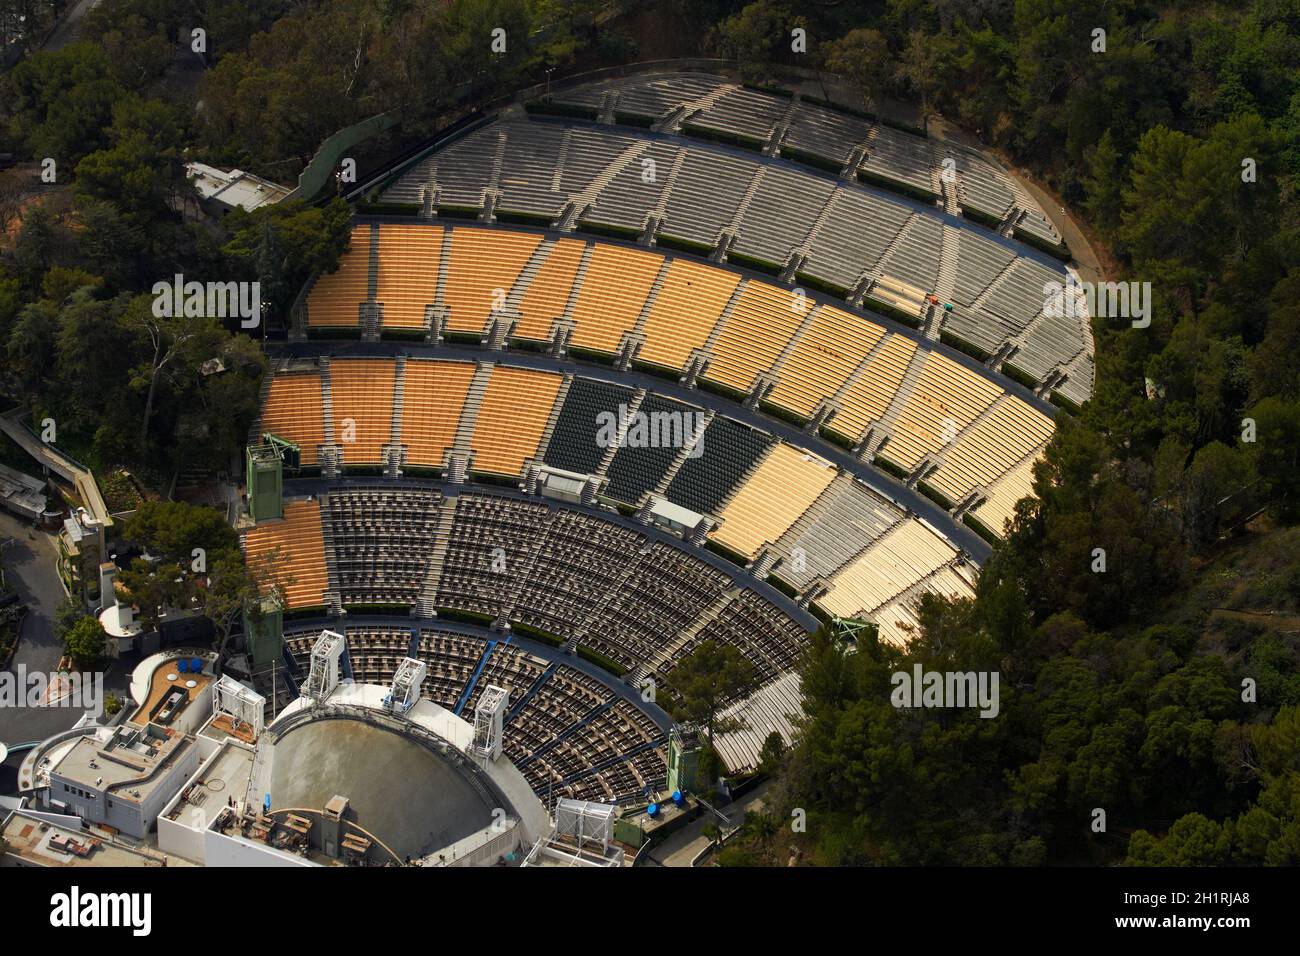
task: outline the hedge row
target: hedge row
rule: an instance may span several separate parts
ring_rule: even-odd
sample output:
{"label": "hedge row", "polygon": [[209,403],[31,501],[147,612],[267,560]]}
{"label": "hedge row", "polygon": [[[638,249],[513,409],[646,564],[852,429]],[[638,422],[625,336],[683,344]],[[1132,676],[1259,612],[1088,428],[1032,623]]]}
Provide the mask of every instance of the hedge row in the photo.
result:
{"label": "hedge row", "polygon": [[859,181],[927,203],[933,203],[942,197],[928,189],[923,189],[914,185],[866,170],[859,170],[857,174]]}

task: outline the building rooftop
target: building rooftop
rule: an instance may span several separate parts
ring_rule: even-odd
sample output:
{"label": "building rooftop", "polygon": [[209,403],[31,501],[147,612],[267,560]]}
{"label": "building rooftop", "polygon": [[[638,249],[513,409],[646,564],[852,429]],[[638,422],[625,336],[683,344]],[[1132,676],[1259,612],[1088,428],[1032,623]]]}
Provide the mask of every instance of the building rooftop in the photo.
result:
{"label": "building rooftop", "polygon": [[181,791],[179,798],[165,814],[166,819],[181,822],[196,829],[208,826],[233,799],[238,801],[243,799],[252,772],[254,751],[242,746],[226,744],[214,754],[191,782]]}
{"label": "building rooftop", "polygon": [[46,509],[47,497],[44,493],[45,483],[37,479],[0,464],[0,500],[11,510],[33,518],[39,517]]}
{"label": "building rooftop", "polygon": [[[180,672],[179,665],[180,660],[191,661],[190,656],[170,660],[159,665],[152,674],[148,695],[131,718],[132,723],[143,725],[152,720],[161,723],[176,716],[186,706],[194,702],[212,680],[212,676],[204,673]],[[168,718],[162,720],[163,711],[159,711],[159,717],[154,715],[155,709],[172,694],[183,695]]]}
{"label": "building rooftop", "polygon": [[44,866],[136,867],[143,866],[164,866],[164,858],[160,855],[129,847],[81,830],[49,822],[33,814],[18,810],[11,813],[0,829],[0,834],[8,844],[10,854],[29,864]]}
{"label": "building rooftop", "polygon": [[201,197],[206,200],[213,200],[231,208],[236,207],[251,211],[261,206],[278,202],[290,194],[291,190],[239,169],[224,170],[201,163],[189,163],[186,167],[188,177]]}
{"label": "building rooftop", "polygon": [[78,738],[50,769],[51,773],[100,791],[113,790],[114,799],[143,801],[162,777],[156,772],[189,745],[185,735],[159,727],[139,728],[128,725],[116,728],[102,728],[94,733]]}

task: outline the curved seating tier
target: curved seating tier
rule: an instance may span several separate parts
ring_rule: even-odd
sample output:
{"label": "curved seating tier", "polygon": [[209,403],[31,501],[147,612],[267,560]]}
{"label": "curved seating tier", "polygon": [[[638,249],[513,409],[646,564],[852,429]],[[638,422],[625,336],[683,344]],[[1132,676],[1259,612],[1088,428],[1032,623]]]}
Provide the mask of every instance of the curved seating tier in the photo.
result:
{"label": "curved seating tier", "polygon": [[[962,361],[863,316],[756,279],[745,279],[715,267],[593,241],[572,252],[578,262],[568,294],[547,293],[552,304],[579,302],[597,288],[612,324],[600,337],[574,329],[572,343],[609,354],[627,345],[631,363],[676,361],[675,373],[698,372],[704,386],[715,383],[730,395],[749,394],[782,413],[818,421],[820,430],[850,448],[864,442],[895,471],[927,482],[955,507],[974,491],[985,498],[1006,472],[1039,453],[1051,436],[1054,424],[1046,414]],[[558,378],[498,368],[482,397],[487,423],[510,419],[511,434],[474,434],[478,470],[510,475],[539,450],[548,398],[558,390]],[[472,374],[463,366],[447,373],[448,400],[437,407],[417,397],[430,416],[428,425],[416,414],[403,414],[402,435],[413,437],[408,462],[439,467],[453,441],[451,418]],[[505,255],[497,278],[504,302],[528,299],[530,276],[515,271],[519,256]],[[598,260],[605,264],[626,256],[635,257],[642,281],[596,281],[582,268]],[[451,247],[470,234],[480,255],[499,239],[511,250],[516,232],[457,226],[447,231]],[[380,462],[381,438],[392,418],[378,415],[373,438],[341,453],[344,463]],[[279,386],[272,393],[272,420],[289,429],[296,424],[281,407],[301,397],[302,384],[296,383],[279,406]],[[535,247],[534,277],[545,275],[548,259],[574,240],[546,241]],[[578,308],[568,306],[532,328],[571,327]],[[414,387],[427,390],[431,374],[419,359],[406,362]],[[323,429],[301,429],[306,444],[323,440]],[[374,394],[382,400],[389,383],[376,380]],[[419,440],[421,430],[437,433],[429,445]],[[366,410],[349,404],[342,411],[364,416]],[[491,273],[490,260],[479,260],[479,273]],[[344,398],[351,378],[339,378]],[[977,463],[977,454],[993,452]],[[357,458],[366,449],[372,458]]]}
{"label": "curved seating tier", "polygon": [[[465,363],[408,358],[399,381],[410,380],[413,369],[451,367],[461,382],[512,372],[502,395],[524,396],[514,379],[543,381],[544,408],[528,410],[529,420],[545,427],[512,428],[521,415],[517,401],[493,413],[484,401],[462,442],[470,450],[469,475],[483,474],[471,436],[485,429],[509,444],[497,451],[511,460],[521,489],[538,467],[549,466],[594,477],[607,501],[647,508],[658,499],[683,508],[705,523],[706,540],[739,563],[763,561],[763,568],[801,593],[814,588],[827,595],[818,602],[836,614],[874,620],[880,610],[940,567],[966,564],[964,557],[933,530],[827,460],[724,415],[705,412],[601,380],[533,369],[485,366],[471,373]],[[467,494],[448,504],[455,513],[441,518],[434,493],[394,483],[365,491],[339,489],[323,496],[318,506],[334,562],[330,589],[342,605],[397,604],[450,607],[491,618],[504,614],[526,625],[561,635],[584,633],[594,649],[629,669],[643,663],[654,625],[646,606],[607,600],[630,555],[645,561],[653,543],[614,525],[606,531],[553,515],[544,498],[501,499]],[[1015,499],[1029,493],[1026,458],[1016,462],[1020,442],[1033,451],[1035,438],[997,431],[1007,413],[999,404],[935,468],[931,479],[946,493],[967,473],[979,481],[993,456],[1012,463],[973,516],[996,532]],[[694,415],[668,447],[601,446],[600,416],[627,416],[629,411]],[[447,549],[436,588],[425,582],[423,555],[441,545]],[[436,460],[419,457],[417,445],[403,445],[402,461],[415,469],[444,466],[443,442]],[[604,601],[606,615],[625,616],[622,648],[591,606]],[[901,560],[875,564],[876,547],[900,531]],[[851,569],[856,563],[877,576],[865,585]],[[384,558],[392,550],[409,556],[403,563]],[[442,414],[449,421],[466,417],[455,408]],[[681,583],[684,597],[697,592],[688,582]],[[283,373],[300,380],[305,374],[300,368]],[[583,581],[580,591],[568,590],[569,581]],[[518,576],[535,568],[536,582]],[[444,437],[460,429],[440,425]]]}
{"label": "curved seating tier", "polygon": [[[662,134],[636,134],[611,128],[547,120],[506,119],[486,125],[433,152],[402,173],[382,192],[385,203],[414,203],[418,194],[472,191],[503,216],[519,211],[548,225],[610,232],[629,240],[648,239],[788,276],[845,298],[896,313],[975,354],[991,356],[1080,403],[1092,395],[1092,367],[1079,360],[1092,352],[1086,317],[1045,310],[1045,283],[1066,283],[1068,274],[1059,263],[985,228],[940,211],[939,191],[955,189],[955,197],[983,197],[992,214],[1031,233],[1048,220],[1026,206],[1032,202],[1015,181],[994,185],[996,167],[957,147],[956,155],[922,160],[909,154],[933,150],[929,141],[894,132],[866,134],[859,148],[864,176],[900,182],[914,190],[921,181],[936,199],[930,206],[787,162]],[[611,305],[579,284],[579,302],[565,301],[575,346],[613,352],[638,317],[624,299]],[[619,256],[599,248],[591,256],[598,291],[625,282],[630,295],[645,298],[655,280],[655,262],[646,254],[627,249]],[[454,265],[462,261],[453,245],[442,270],[450,287],[439,296],[473,296],[473,318],[491,313],[487,280],[474,268],[460,275]],[[550,302],[552,316],[527,315],[518,323],[521,336],[549,338],[547,319],[560,315],[558,297]],[[647,360],[679,364],[690,333],[676,343],[666,341],[647,346]],[[955,163],[956,188],[940,184],[945,159]],[[524,273],[526,257],[517,255],[509,261],[510,280]],[[570,247],[555,269],[561,282],[574,257]],[[451,331],[473,331],[452,309]],[[928,303],[929,295],[952,307],[946,310]],[[326,310],[328,324],[338,324],[333,311]]]}

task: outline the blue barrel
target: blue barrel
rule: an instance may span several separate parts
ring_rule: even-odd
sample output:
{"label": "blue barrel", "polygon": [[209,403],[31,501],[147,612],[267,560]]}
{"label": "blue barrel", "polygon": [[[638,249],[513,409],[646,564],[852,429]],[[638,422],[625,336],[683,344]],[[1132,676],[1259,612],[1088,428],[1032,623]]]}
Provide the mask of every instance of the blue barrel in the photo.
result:
{"label": "blue barrel", "polygon": [[194,657],[191,661],[191,671],[196,674],[202,673],[203,664],[202,659],[198,657]]}
{"label": "blue barrel", "polygon": [[178,673],[187,673],[189,661],[185,658],[179,658],[177,664]]}
{"label": "blue barrel", "polygon": [[679,790],[674,790],[672,794],[672,799],[673,803],[679,806],[684,802],[684,794]]}
{"label": "blue barrel", "polygon": [[657,816],[659,812],[659,808],[657,803],[650,803],[647,808],[647,815],[653,818]]}

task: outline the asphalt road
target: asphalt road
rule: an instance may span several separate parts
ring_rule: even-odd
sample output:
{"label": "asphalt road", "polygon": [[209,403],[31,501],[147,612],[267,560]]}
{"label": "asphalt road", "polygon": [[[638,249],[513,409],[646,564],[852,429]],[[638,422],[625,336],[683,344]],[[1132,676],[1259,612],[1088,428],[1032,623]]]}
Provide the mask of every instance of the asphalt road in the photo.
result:
{"label": "asphalt road", "polygon": [[[13,539],[0,552],[8,582],[18,590],[21,601],[29,608],[22,625],[18,647],[8,672],[0,672],[0,679],[16,681],[22,667],[27,674],[39,672],[49,675],[56,668],[62,653],[62,643],[55,637],[53,625],[57,609],[66,597],[56,569],[57,546],[52,536],[31,529],[27,523],[5,513],[0,513],[0,540]],[[75,724],[83,710],[64,706],[28,707],[20,706],[0,707],[0,740],[11,745],[44,739]],[[105,692],[115,683],[110,676],[105,681]],[[15,689],[25,693],[25,688],[15,685]]]}
{"label": "asphalt road", "polygon": [[77,40],[81,18],[98,4],[100,0],[78,0],[52,32],[42,48],[46,51],[56,51]]}

